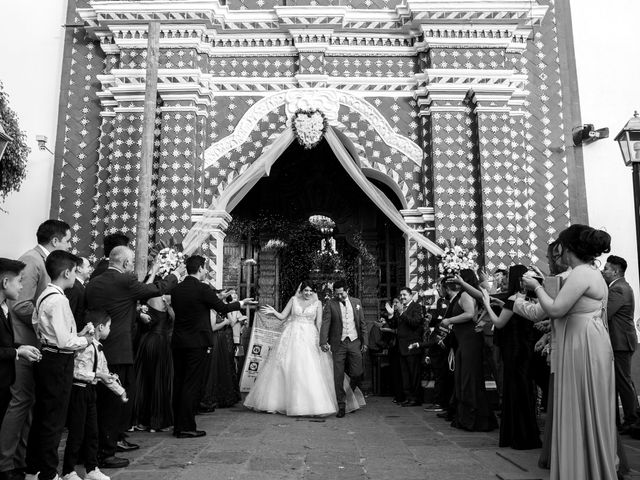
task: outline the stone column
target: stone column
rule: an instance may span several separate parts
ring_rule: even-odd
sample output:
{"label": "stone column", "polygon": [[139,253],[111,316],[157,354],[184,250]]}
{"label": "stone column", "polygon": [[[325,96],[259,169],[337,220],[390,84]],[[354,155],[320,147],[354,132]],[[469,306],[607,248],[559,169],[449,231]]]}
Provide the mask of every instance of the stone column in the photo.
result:
{"label": "stone column", "polygon": [[[407,285],[412,288],[418,290],[424,290],[429,289],[436,277],[435,270],[436,258],[425,249],[419,246],[414,240],[408,239],[406,255],[407,259]],[[417,231],[433,241],[435,232],[434,223],[434,210],[430,207],[419,207],[415,209],[408,209],[400,211],[406,222]]]}
{"label": "stone column", "polygon": [[474,148],[475,133],[472,127],[471,109],[466,101],[467,91],[464,85],[448,85],[435,83],[426,85],[419,93],[418,102],[421,108],[420,112],[422,124],[423,138],[429,138],[425,143],[425,153],[431,164],[430,173],[432,177],[432,199],[434,222],[434,241],[441,244],[454,238],[464,247],[474,250],[481,248],[482,240],[481,220],[478,215],[480,204],[479,166]]}
{"label": "stone column", "polygon": [[217,288],[222,288],[223,278],[224,252],[224,240],[226,236],[226,230],[232,217],[224,209],[219,211],[209,212],[205,220],[209,235],[207,240],[202,244],[202,250],[205,257],[207,257],[208,263],[207,268],[209,272],[208,275],[213,284]]}
{"label": "stone column", "polygon": [[161,101],[161,123],[159,133],[156,203],[156,241],[174,239],[179,243],[191,228],[193,208],[201,203],[201,187],[203,172],[204,151],[202,147],[204,129],[206,124],[202,119],[208,115],[207,107],[211,101],[207,95],[208,90],[201,84],[200,73],[192,72],[177,72],[161,74],[158,88]]}
{"label": "stone column", "polygon": [[521,170],[522,166],[514,162],[510,108],[508,104],[512,91],[499,91],[494,88],[481,91],[479,86],[473,95],[477,125],[478,145],[482,190],[482,221],[484,237],[484,252],[487,269],[504,268],[512,264],[524,261],[524,253],[522,247],[526,242],[526,219],[522,214],[522,206],[526,201],[526,170]]}

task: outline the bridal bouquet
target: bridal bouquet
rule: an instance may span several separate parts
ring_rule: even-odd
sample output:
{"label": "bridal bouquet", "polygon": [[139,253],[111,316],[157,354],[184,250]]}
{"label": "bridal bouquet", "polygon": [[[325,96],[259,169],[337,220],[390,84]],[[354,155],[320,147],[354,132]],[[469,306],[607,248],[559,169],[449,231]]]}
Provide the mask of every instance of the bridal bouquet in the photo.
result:
{"label": "bridal bouquet", "polygon": [[157,257],[160,263],[160,267],[157,274],[161,277],[165,276],[176,270],[180,265],[184,264],[184,254],[171,247],[167,247],[160,250]]}
{"label": "bridal bouquet", "polygon": [[478,265],[475,263],[476,253],[455,244],[455,241],[452,241],[450,246],[445,246],[444,250],[444,254],[440,259],[438,270],[441,275],[445,277],[452,277],[459,274],[461,270],[467,269],[476,270]]}

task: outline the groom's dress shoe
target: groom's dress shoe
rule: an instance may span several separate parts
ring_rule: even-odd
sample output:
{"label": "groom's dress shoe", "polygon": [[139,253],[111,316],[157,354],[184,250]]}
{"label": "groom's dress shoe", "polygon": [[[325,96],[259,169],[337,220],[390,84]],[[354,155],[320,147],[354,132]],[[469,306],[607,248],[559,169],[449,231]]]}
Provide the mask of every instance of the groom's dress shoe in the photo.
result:
{"label": "groom's dress shoe", "polygon": [[140,448],[138,444],[131,443],[124,439],[117,441],[116,447],[116,451],[119,452],[126,452],[136,450]]}
{"label": "groom's dress shoe", "polygon": [[123,468],[127,467],[130,463],[128,459],[114,456],[110,456],[103,458],[99,458],[97,463],[100,468],[107,469],[114,469]]}
{"label": "groom's dress shoe", "polygon": [[345,410],[344,408],[340,408],[338,411],[338,413],[336,415],[337,418],[343,418],[345,415]]}
{"label": "groom's dress shoe", "polygon": [[185,431],[176,433],[176,437],[180,439],[189,438],[195,438],[202,437],[206,435],[206,432],[201,430],[197,430],[195,431]]}

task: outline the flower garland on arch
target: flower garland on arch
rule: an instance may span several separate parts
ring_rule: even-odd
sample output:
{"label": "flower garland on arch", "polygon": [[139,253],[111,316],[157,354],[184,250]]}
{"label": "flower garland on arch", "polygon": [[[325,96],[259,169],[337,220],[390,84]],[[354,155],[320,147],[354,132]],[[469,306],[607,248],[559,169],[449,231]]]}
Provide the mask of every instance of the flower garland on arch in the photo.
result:
{"label": "flower garland on arch", "polygon": [[298,109],[294,114],[292,118],[291,125],[293,131],[300,145],[307,149],[311,149],[318,145],[324,136],[328,127],[328,121],[324,113],[317,109],[312,109],[306,110],[302,109]]}

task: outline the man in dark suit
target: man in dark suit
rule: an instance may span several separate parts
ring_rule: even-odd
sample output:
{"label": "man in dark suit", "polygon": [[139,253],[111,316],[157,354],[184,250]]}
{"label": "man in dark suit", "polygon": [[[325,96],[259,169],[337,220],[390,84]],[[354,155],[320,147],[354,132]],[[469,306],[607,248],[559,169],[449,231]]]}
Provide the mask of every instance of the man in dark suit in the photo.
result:
{"label": "man in dark suit", "polygon": [[[38,228],[36,235],[38,244],[18,259],[26,265],[22,273],[22,289],[17,300],[9,302],[12,315],[12,323],[16,343],[23,345],[39,346],[32,323],[32,316],[36,300],[51,280],[45,270],[45,261],[50,252],[57,250],[68,251],[71,247],[71,230],[68,224],[60,220],[50,219],[42,223]],[[24,478],[27,462],[32,465],[35,453],[30,446],[27,450],[28,444],[35,445],[29,438],[31,427],[33,407],[35,403],[35,384],[33,368],[31,362],[20,359],[16,363],[16,378],[11,388],[11,399],[0,428],[0,472],[13,471],[14,476]],[[32,432],[33,437],[38,438],[38,432]]]}
{"label": "man in dark suit", "polygon": [[413,293],[409,287],[403,287],[400,292],[400,297],[402,308],[396,311],[392,320],[397,329],[397,339],[400,352],[401,368],[405,395],[406,399],[401,406],[421,406],[423,398],[421,380],[421,365],[423,350],[421,346],[423,338],[424,327],[422,307],[417,303],[413,301]]}
{"label": "man in dark suit", "polygon": [[65,290],[65,294],[69,300],[69,304],[75,319],[77,330],[80,331],[84,328],[85,324],[86,299],[85,296],[85,283],[89,278],[91,274],[91,265],[88,259],[82,256],[78,265],[76,268],[76,280],[73,287]]}
{"label": "man in dark suit", "polygon": [[[6,300],[17,300],[22,289],[21,276],[26,264],[21,262],[0,257],[0,421],[1,423],[11,398],[10,386],[15,382],[15,363],[19,357],[30,362],[39,360],[41,354],[36,347],[28,345],[17,345],[15,341],[10,312]],[[7,472],[0,472],[0,479],[9,478]]]}
{"label": "man in dark suit", "polygon": [[616,409],[616,419],[620,429],[620,433],[629,433],[631,425],[638,421],[638,411],[639,407],[635,388],[631,378],[631,360],[637,344],[637,336],[633,318],[634,312],[634,293],[624,277],[628,263],[621,257],[611,255],[607,259],[603,272],[603,276],[609,287],[607,310],[608,328],[614,355],[616,393],[620,396],[624,415],[624,422],[620,422],[618,409]]}
{"label": "man in dark suit", "polygon": [[[139,282],[134,272],[134,252],[126,246],[117,246],[110,252],[109,267],[106,271],[90,280],[86,287],[86,297],[87,309],[106,311],[111,319],[111,333],[103,342],[103,350],[111,372],[117,374],[125,390],[132,396],[135,384],[133,364],[134,358],[132,339],[132,332],[137,313],[137,302],[160,296],[170,291],[177,283],[177,277],[173,274],[168,275],[163,279],[151,284]],[[115,456],[116,451],[125,451],[137,449],[137,445],[127,442],[124,435],[130,426],[132,403],[122,404],[120,398],[114,395],[103,385],[99,384],[97,394],[99,437],[99,451],[98,456],[99,466],[103,468],[121,468],[127,466],[130,461]],[[156,263],[153,268],[159,268]]]}
{"label": "man in dark suit", "polygon": [[172,306],[175,313],[175,318],[172,341],[174,372],[173,394],[174,436],[181,438],[192,438],[204,436],[207,432],[196,429],[195,417],[202,385],[204,368],[208,349],[213,344],[213,331],[211,325],[211,309],[223,315],[230,312],[239,310],[246,305],[255,304],[251,299],[245,299],[239,302],[224,303],[211,286],[203,282],[207,275],[205,258],[195,254],[186,260],[187,277],[171,292]]}
{"label": "man in dark suit", "polygon": [[115,247],[122,246],[129,246],[130,242],[130,238],[121,232],[117,232],[105,236],[103,240],[103,253],[104,257],[96,264],[94,271],[90,274],[90,280],[105,272],[109,266],[109,257],[111,252]]}
{"label": "man in dark suit", "polygon": [[363,361],[362,356],[368,349],[368,336],[364,314],[360,300],[349,296],[345,281],[335,281],[333,288],[334,298],[328,301],[323,311],[323,319],[320,334],[320,346],[324,352],[331,350],[333,356],[334,382],[337,401],[339,410],[336,416],[340,418],[344,417],[346,394],[344,387],[344,379],[345,371],[350,376],[352,389],[357,387],[363,375]]}

